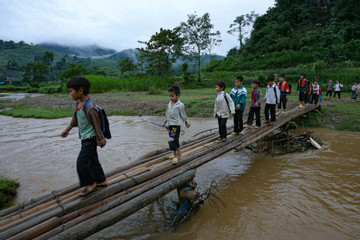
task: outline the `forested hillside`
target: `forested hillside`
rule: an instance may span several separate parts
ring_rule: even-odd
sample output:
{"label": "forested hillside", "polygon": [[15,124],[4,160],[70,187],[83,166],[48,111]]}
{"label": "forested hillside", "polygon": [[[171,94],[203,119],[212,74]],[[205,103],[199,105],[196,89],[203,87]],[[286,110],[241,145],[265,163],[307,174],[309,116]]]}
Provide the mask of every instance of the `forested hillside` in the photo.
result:
{"label": "forested hillside", "polygon": [[267,13],[257,18],[254,24],[251,36],[242,49],[234,48],[229,51],[227,57],[222,61],[215,61],[208,68],[209,71],[218,70],[225,70],[232,71],[243,70],[266,69],[283,68],[292,67],[302,64],[317,62],[324,66],[337,62],[344,61],[360,61],[360,5],[358,0],[277,0],[275,6],[267,11]]}

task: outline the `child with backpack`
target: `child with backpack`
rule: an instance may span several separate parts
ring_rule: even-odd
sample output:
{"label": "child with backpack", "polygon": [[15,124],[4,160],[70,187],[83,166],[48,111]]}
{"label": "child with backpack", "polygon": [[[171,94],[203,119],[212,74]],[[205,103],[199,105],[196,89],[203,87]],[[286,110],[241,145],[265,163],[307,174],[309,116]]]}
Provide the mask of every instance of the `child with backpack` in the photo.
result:
{"label": "child with backpack", "polygon": [[298,95],[299,93],[300,108],[304,108],[305,107],[305,103],[307,98],[307,93],[309,86],[309,81],[306,80],[305,75],[306,74],[300,74],[300,78],[298,82],[297,91]]}
{"label": "child with backpack", "polygon": [[180,149],[179,138],[181,129],[181,125],[184,121],[187,128],[189,128],[191,124],[188,121],[184,105],[179,99],[181,95],[180,88],[177,86],[173,86],[169,88],[168,92],[170,100],[168,106],[166,114],[166,118],[163,125],[164,127],[167,122],[168,124],[169,128],[169,148],[174,151],[174,155],[169,158],[172,158],[172,163],[175,164],[177,163],[181,155]]}
{"label": "child with backpack", "polygon": [[233,135],[237,135],[243,131],[243,113],[245,109],[246,104],[247,92],[246,88],[243,85],[243,78],[242,76],[238,76],[235,80],[235,87],[231,90],[230,95],[230,96],[234,102],[235,108],[234,124],[234,128]]}
{"label": "child with backpack", "polygon": [[91,101],[88,95],[91,85],[90,80],[84,77],[73,77],[68,81],[67,86],[70,92],[70,96],[76,101],[76,109],[73,115],[70,125],[61,133],[61,137],[66,138],[73,127],[79,127],[79,136],[81,140],[81,149],[77,159],[77,171],[80,182],[80,187],[84,187],[78,197],[85,197],[96,191],[97,187],[103,187],[107,186],[107,181],[101,165],[98,158],[97,150],[97,146],[103,148],[106,144],[106,140],[101,126],[103,126],[103,120],[101,116],[101,111],[94,102]]}
{"label": "child with backpack", "polygon": [[[276,104],[280,102],[280,92],[278,87],[277,86],[274,82],[275,79],[274,75],[269,75],[267,79],[267,81],[268,85],[266,89],[266,93],[264,101],[266,102],[265,109],[265,124],[269,123],[270,126],[272,126],[274,121],[276,121]],[[271,119],[269,119],[269,110],[271,115]]]}
{"label": "child with backpack", "polygon": [[278,114],[282,114],[282,111],[281,106],[283,109],[284,113],[286,112],[288,96],[291,92],[290,86],[289,85],[285,80],[285,76],[284,74],[280,74],[279,76],[279,80],[278,87],[280,91],[280,101],[278,105],[279,112],[278,113]]}
{"label": "child with backpack", "polygon": [[260,128],[261,124],[260,115],[261,103],[262,97],[262,93],[260,87],[260,82],[257,80],[253,80],[252,83],[251,102],[250,110],[249,110],[247,123],[245,126],[245,128],[250,129],[252,128],[253,118],[254,120],[254,113],[256,117],[256,124],[255,128]]}
{"label": "child with backpack", "polygon": [[330,79],[326,87],[326,101],[328,97],[329,94],[330,96],[330,101],[332,97],[333,87],[334,89],[334,84],[332,80],[333,79]]}
{"label": "child with backpack", "polygon": [[220,138],[219,136],[219,141],[226,141],[227,135],[227,131],[226,126],[227,120],[231,115],[234,116],[235,114],[235,108],[234,103],[232,99],[228,94],[224,92],[226,86],[225,82],[220,81],[216,83],[216,87],[215,89],[217,93],[215,100],[214,112],[214,116],[218,119],[219,132]]}
{"label": "child with backpack", "polygon": [[336,98],[336,95],[338,95],[338,99],[341,99],[341,94],[340,94],[342,90],[343,85],[341,84],[339,78],[338,80],[337,78],[336,83],[334,86],[335,91],[334,96],[333,100],[334,99]]}

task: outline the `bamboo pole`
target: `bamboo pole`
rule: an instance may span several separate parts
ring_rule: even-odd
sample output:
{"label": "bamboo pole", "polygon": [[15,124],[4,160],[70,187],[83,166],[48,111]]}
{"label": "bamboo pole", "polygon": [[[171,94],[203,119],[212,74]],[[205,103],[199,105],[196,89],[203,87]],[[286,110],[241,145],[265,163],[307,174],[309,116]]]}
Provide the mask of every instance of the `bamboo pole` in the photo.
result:
{"label": "bamboo pole", "polygon": [[87,220],[49,239],[83,239],[101,230],[110,226],[135,212],[161,197],[170,192],[174,189],[181,186],[186,183],[192,180],[195,176],[195,171],[189,171],[168,181],[169,182],[164,183],[123,204],[108,211],[93,218]]}

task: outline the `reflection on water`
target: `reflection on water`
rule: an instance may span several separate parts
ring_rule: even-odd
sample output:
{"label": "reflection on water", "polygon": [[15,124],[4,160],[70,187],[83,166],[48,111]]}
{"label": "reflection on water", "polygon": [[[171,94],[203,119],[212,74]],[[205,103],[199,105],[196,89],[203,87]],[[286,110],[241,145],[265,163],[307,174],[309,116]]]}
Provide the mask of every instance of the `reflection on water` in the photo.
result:
{"label": "reflection on water", "polygon": [[[196,180],[203,192],[215,180],[220,191],[218,195],[226,202],[226,208],[215,208],[207,201],[198,213],[174,232],[168,226],[176,210],[176,195],[172,193],[111,227],[93,235],[89,239],[246,239],[360,239],[360,145],[360,133],[341,132],[325,129],[315,129],[325,144],[323,150],[289,155],[272,158],[262,154],[253,154],[248,151],[230,152],[198,169]],[[63,128],[67,126],[69,119],[48,120],[18,119],[0,116],[0,121],[8,124],[0,126],[0,135],[1,165],[0,176],[16,178],[20,181],[19,200],[22,201],[48,191],[61,188],[77,182],[75,163],[80,146],[76,129],[66,140],[58,137]],[[166,147],[167,138],[165,130],[153,125],[149,121],[158,119],[150,117],[110,117],[113,138],[105,148],[99,151],[101,161],[105,171],[126,163],[151,150]],[[181,139],[190,139],[193,134],[202,130],[216,127],[216,120],[193,120],[191,127]]]}

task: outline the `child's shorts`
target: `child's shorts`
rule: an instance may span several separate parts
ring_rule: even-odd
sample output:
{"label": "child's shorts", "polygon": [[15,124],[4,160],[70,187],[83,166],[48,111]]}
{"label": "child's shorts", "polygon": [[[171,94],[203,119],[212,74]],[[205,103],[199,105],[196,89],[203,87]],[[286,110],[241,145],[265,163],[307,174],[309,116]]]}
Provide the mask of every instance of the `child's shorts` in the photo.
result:
{"label": "child's shorts", "polygon": [[176,151],[175,150],[180,147],[179,141],[180,131],[180,126],[169,126],[169,146],[170,150]]}

